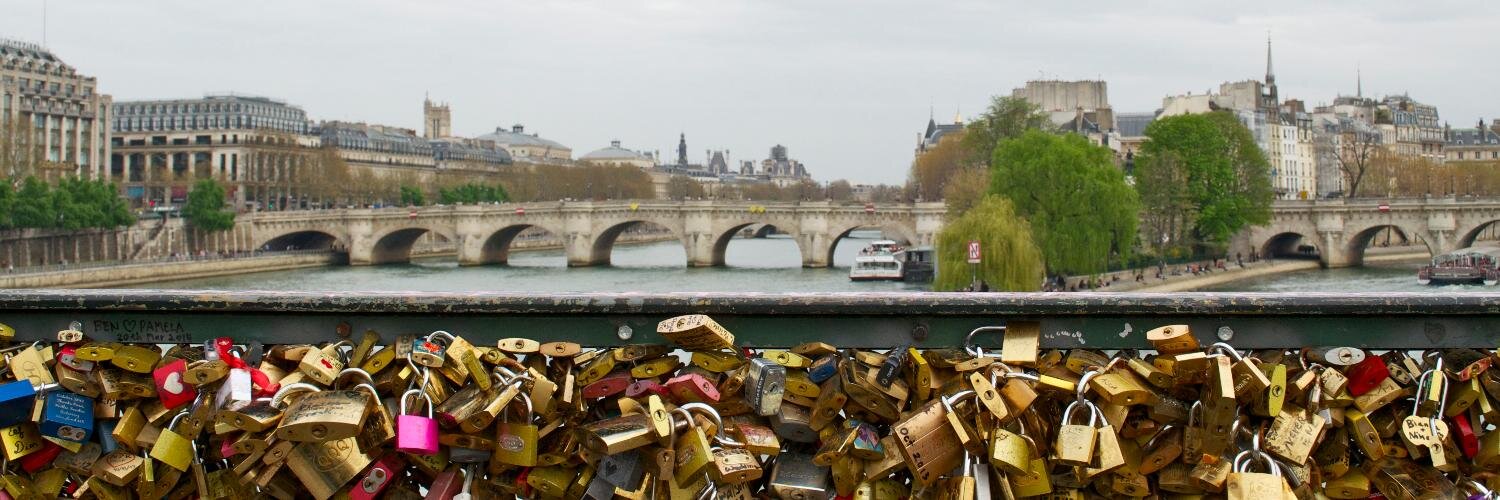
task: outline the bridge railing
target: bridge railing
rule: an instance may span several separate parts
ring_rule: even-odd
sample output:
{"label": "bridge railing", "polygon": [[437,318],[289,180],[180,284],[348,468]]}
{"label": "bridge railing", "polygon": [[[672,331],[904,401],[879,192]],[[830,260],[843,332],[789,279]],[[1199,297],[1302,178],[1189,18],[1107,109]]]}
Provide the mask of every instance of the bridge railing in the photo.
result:
{"label": "bridge railing", "polygon": [[658,321],[681,314],[709,313],[736,335],[738,343],[754,347],[788,346],[815,339],[844,347],[885,348],[906,344],[930,347],[956,347],[973,328],[1021,320],[1040,321],[1043,347],[1149,348],[1144,332],[1166,324],[1188,324],[1203,342],[1226,340],[1241,348],[1298,348],[1306,346],[1341,345],[1374,348],[1493,347],[1500,343],[1500,294],[1224,294],[1202,293],[1154,294],[1004,294],[864,293],[776,294],[738,293],[643,294],[549,293],[545,294],[116,290],[16,290],[0,296],[0,321],[15,328],[18,340],[52,340],[57,331],[75,326],[94,339],[128,342],[161,343],[201,342],[221,335],[267,343],[308,343],[334,340],[342,325],[355,332],[373,329],[387,336],[444,329],[480,344],[506,337],[530,337],[541,341],[566,340],[591,345],[664,342],[654,331]]}

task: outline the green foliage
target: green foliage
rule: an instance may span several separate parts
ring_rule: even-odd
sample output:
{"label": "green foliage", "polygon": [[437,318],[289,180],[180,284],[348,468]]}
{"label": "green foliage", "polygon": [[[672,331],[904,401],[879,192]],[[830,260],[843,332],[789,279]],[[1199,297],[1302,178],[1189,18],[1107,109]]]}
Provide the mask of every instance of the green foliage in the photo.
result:
{"label": "green foliage", "polygon": [[[1041,251],[1033,241],[1032,230],[1028,223],[1017,215],[1010,201],[998,196],[991,195],[985,197],[975,206],[945,226],[936,239],[938,273],[934,282],[934,290],[944,291],[963,289],[971,284],[971,272],[990,286],[993,291],[1034,291],[1040,288],[1044,274]],[[973,266],[967,263],[967,245],[970,240],[981,241],[981,264]]]}
{"label": "green foliage", "polygon": [[113,184],[69,177],[62,179],[55,188],[38,178],[29,176],[22,181],[19,191],[15,190],[11,181],[0,179],[0,229],[23,228],[55,228],[73,230],[93,228],[113,228],[134,224],[135,218]]}
{"label": "green foliage", "polygon": [[399,189],[400,201],[400,205],[413,206],[420,206],[425,204],[425,195],[419,187],[406,185],[402,185]]}
{"label": "green foliage", "polygon": [[1104,271],[1113,254],[1128,255],[1135,240],[1139,206],[1136,194],[1125,181],[1123,174],[1114,164],[1112,151],[1091,144],[1081,136],[1071,134],[1059,135],[1031,130],[1014,139],[1003,141],[994,153],[991,165],[991,193],[1007,198],[1013,203],[1016,214],[1028,220],[1049,274],[1088,274]]}
{"label": "green foliage", "polygon": [[1040,107],[1024,99],[1010,96],[993,96],[989,109],[966,125],[962,145],[971,152],[974,163],[983,164],[992,158],[993,153],[1002,141],[1018,137],[1031,130],[1050,128],[1051,124],[1048,115],[1041,111]]}
{"label": "green foliage", "polygon": [[55,227],[57,220],[56,214],[50,193],[50,187],[43,181],[33,176],[28,176],[23,181],[17,195],[17,199],[12,212],[12,219],[14,227],[21,228],[48,228]]}
{"label": "green foliage", "polygon": [[182,211],[183,216],[192,227],[199,230],[210,232],[224,231],[233,228],[235,220],[232,212],[224,210],[225,202],[225,191],[214,179],[204,179],[196,182],[189,193],[187,202]]}
{"label": "green foliage", "polygon": [[1171,242],[1223,246],[1235,234],[1247,226],[1268,223],[1273,195],[1268,174],[1269,164],[1249,131],[1229,112],[1214,113],[1173,116],[1155,120],[1146,130],[1147,139],[1137,157],[1137,189],[1143,202],[1154,245],[1161,245],[1161,235],[1166,235]]}
{"label": "green foliage", "polygon": [[452,188],[443,188],[439,190],[439,202],[443,204],[453,204],[466,203],[471,204],[491,202],[509,202],[509,197],[503,186],[496,184],[492,186],[475,182],[463,184]]}

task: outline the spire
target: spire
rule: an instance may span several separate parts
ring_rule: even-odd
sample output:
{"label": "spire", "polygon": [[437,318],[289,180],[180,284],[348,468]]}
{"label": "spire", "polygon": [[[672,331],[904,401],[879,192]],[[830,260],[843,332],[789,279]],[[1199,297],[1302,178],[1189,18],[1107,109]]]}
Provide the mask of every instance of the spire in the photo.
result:
{"label": "spire", "polygon": [[1274,85],[1275,80],[1272,62],[1272,41],[1268,32],[1267,41],[1266,72],[1265,81],[1266,85]]}
{"label": "spire", "polygon": [[1357,64],[1356,74],[1357,78],[1356,97],[1362,98],[1362,76],[1360,67]]}

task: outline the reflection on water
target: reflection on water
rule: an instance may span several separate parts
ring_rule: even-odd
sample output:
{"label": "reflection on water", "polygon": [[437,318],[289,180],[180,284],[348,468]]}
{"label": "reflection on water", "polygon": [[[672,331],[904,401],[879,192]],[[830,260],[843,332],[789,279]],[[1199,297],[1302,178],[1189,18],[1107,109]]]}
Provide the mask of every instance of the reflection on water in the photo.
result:
{"label": "reflection on water", "polygon": [[687,268],[685,252],[678,241],[615,246],[609,266],[568,268],[562,250],[511,253],[509,266],[459,267],[452,257],[417,260],[411,264],[353,267],[327,267],[158,283],[149,286],[159,288],[271,290],[474,291],[603,292],[645,291],[650,292],[711,291],[774,292],[927,290],[927,285],[887,282],[850,282],[847,270],[858,251],[880,235],[878,231],[858,231],[841,241],[834,252],[834,267],[822,269],[802,269],[799,248],[789,236],[778,235],[760,239],[734,239],[725,253],[727,268]]}
{"label": "reflection on water", "polygon": [[[270,290],[592,292],[691,292],[698,291],[753,292],[913,291],[928,290],[927,285],[892,282],[851,282],[846,276],[856,253],[879,235],[879,231],[859,231],[842,241],[835,250],[834,268],[801,269],[800,253],[794,241],[783,235],[760,239],[734,239],[726,253],[727,268],[687,268],[684,250],[677,241],[615,247],[611,266],[568,268],[561,250],[512,253],[509,266],[458,267],[452,257],[422,259],[410,264],[356,267],[327,267],[150,284],[154,288]],[[1477,285],[1437,287],[1422,286],[1415,282],[1415,269],[1422,261],[1372,264],[1366,267],[1305,271],[1247,279],[1213,287],[1203,291],[1312,292],[1367,292],[1390,291],[1453,293],[1498,290]]]}

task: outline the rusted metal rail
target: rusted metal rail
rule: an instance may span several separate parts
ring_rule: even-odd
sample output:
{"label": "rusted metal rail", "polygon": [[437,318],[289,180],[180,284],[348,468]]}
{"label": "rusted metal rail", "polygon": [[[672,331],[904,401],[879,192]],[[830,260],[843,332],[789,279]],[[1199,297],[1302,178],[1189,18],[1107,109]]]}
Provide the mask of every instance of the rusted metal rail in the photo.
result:
{"label": "rusted metal rail", "polygon": [[1079,293],[1056,294],[858,293],[769,294],[749,293],[424,293],[135,290],[11,290],[0,293],[0,322],[15,327],[19,340],[45,340],[76,322],[86,334],[96,339],[154,343],[200,342],[220,335],[266,343],[315,343],[334,339],[341,323],[358,332],[369,328],[388,335],[448,330],[478,343],[508,337],[577,341],[591,346],[664,341],[654,332],[657,321],[680,314],[708,313],[736,334],[740,343],[756,347],[787,346],[814,339],[848,347],[885,348],[907,343],[922,346],[959,346],[970,329],[1018,320],[1041,321],[1043,347],[1148,348],[1143,332],[1165,324],[1189,324],[1203,341],[1226,339],[1240,348],[1289,348],[1319,345],[1348,345],[1374,348],[1493,347],[1500,344],[1500,293],[1454,294],[1291,294],[1219,293],[1123,294]]}

